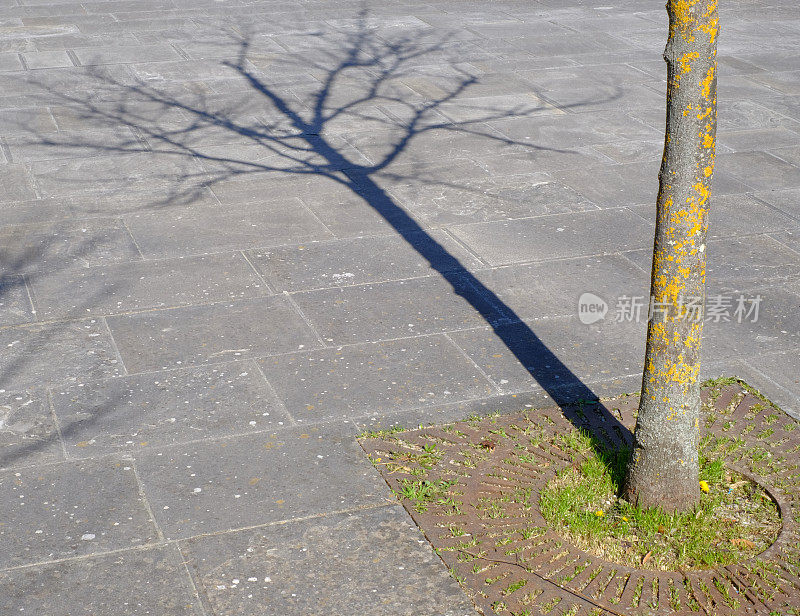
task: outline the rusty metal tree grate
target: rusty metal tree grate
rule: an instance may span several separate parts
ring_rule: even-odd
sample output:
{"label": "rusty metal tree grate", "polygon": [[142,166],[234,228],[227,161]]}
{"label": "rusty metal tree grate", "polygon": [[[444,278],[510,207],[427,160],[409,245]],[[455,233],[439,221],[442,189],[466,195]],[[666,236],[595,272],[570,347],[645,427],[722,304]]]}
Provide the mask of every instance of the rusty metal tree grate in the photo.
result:
{"label": "rusty metal tree grate", "polygon": [[800,615],[800,424],[738,382],[703,388],[705,426],[701,427],[705,451],[724,459],[726,466],[756,481],[769,492],[778,505],[783,527],[773,545],[753,559],[708,570],[669,572],[635,569],[603,560],[572,545],[547,526],[538,508],[539,493],[556,474],[576,461],[552,443],[557,434],[582,427],[611,448],[629,445],[639,397],[629,396],[603,402],[496,416],[361,440],[362,445],[391,488],[400,494],[410,485],[438,487],[442,494],[418,508],[413,500],[403,499],[404,506],[479,608],[487,615],[522,616],[549,614],[556,616],[731,614]]}

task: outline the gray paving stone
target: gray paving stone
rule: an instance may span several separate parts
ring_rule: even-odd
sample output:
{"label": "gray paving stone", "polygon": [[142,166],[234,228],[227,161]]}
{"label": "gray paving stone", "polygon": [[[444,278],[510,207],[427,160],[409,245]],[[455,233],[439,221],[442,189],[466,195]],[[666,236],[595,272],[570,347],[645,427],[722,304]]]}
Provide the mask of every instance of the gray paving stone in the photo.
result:
{"label": "gray paving stone", "polygon": [[447,235],[439,231],[433,231],[429,234],[413,233],[404,238],[387,236],[351,239],[313,243],[262,250],[252,250],[247,253],[250,260],[272,287],[279,291],[293,291],[332,287],[338,287],[426,276],[438,272],[413,246],[423,244],[427,246],[438,244],[441,248],[431,248],[436,266],[448,270],[470,269],[480,264],[475,258]]}
{"label": "gray paving stone", "polygon": [[394,505],[278,526],[269,526],[228,535],[198,538],[181,543],[214,613],[253,616],[264,614],[309,615],[341,615],[378,610],[387,616],[471,616],[477,612],[400,506]]}
{"label": "gray paving stone", "polygon": [[72,67],[73,63],[65,51],[39,51],[37,52],[25,52],[21,55],[27,67],[31,69],[40,69],[66,67]]}
{"label": "gray paving stone", "polygon": [[136,75],[144,81],[182,81],[198,79],[223,78],[233,78],[237,76],[235,69],[219,63],[193,60],[136,63],[132,68]]}
{"label": "gray paving stone", "polygon": [[195,306],[108,317],[107,322],[129,372],[133,373],[244,359],[288,353],[303,349],[312,349],[321,346],[311,329],[284,296],[277,296],[199,306]]}
{"label": "gray paving stone", "polygon": [[[36,48],[42,51],[64,49],[71,49],[75,51],[81,48],[115,45],[135,45],[139,43],[136,37],[129,33],[119,33],[112,35],[88,35],[76,33],[55,34],[47,36],[37,37],[36,42]],[[52,11],[54,6],[46,6],[42,9]]]}
{"label": "gray paving stone", "polygon": [[46,108],[39,108],[29,105],[21,109],[17,108],[5,109],[0,110],[0,121],[2,125],[1,134],[5,137],[18,136],[31,138],[32,134],[40,137],[56,132],[58,128],[53,117]]}
{"label": "gray paving stone", "polygon": [[[413,178],[420,166],[435,165],[442,167],[443,161],[447,161],[447,167],[455,166],[452,161],[463,159],[476,161],[480,165],[485,156],[500,156],[510,151],[523,152],[522,146],[510,146],[506,137],[494,132],[490,128],[483,129],[478,123],[472,130],[477,134],[456,130],[437,130],[415,135],[409,146],[394,155],[395,145],[408,131],[401,128],[389,127],[380,132],[373,130],[367,132],[363,131],[347,135],[346,139],[374,165],[379,164],[389,156],[394,156],[390,171],[395,173],[405,165],[410,166]],[[486,109],[484,122],[513,116],[515,107]],[[433,124],[449,124],[448,120],[441,121],[437,118],[433,118]]]}
{"label": "gray paving stone", "polygon": [[34,100],[36,105],[53,104],[64,104],[65,94],[69,92],[76,93],[86,91],[88,82],[92,90],[92,101],[111,100],[124,100],[132,95],[122,86],[131,85],[136,81],[126,66],[108,66],[88,74],[86,67],[72,67],[45,69],[40,69],[23,73],[8,73],[0,75],[0,86],[5,96],[18,96],[20,101],[15,107],[29,107]]}
{"label": "gray paving stone", "polygon": [[[717,157],[717,168],[724,172],[732,175],[756,190],[770,190],[795,188],[800,186],[800,169],[766,152],[738,152],[730,154],[722,154]],[[715,171],[715,181],[717,176]]]}
{"label": "gray paving stone", "polygon": [[[617,207],[627,205],[655,203],[658,190],[658,178],[660,159],[651,159],[650,161],[620,165],[596,167],[590,169],[569,171],[553,174],[556,178],[585,196],[601,207]],[[717,194],[744,192],[748,191],[748,186],[732,177],[723,170],[718,170],[714,177],[714,187]]]}
{"label": "gray paving stone", "polygon": [[763,149],[767,143],[771,149],[794,145],[798,142],[798,133],[785,128],[771,128],[740,131],[719,132],[717,144],[736,152]]}
{"label": "gray paving stone", "polygon": [[[731,292],[721,292],[724,297],[731,298],[730,319],[726,321],[724,317],[718,321],[714,319],[706,322],[703,336],[705,357],[709,360],[723,360],[738,356],[746,362],[765,354],[783,351],[796,354],[800,346],[800,295],[779,287],[766,287],[762,285],[749,285],[740,287]],[[734,312],[739,296],[746,298],[748,307],[751,299],[761,297],[757,321],[753,322],[753,317],[742,316],[741,323]],[[713,291],[709,294],[711,302],[717,291]]]}
{"label": "gray paving stone", "polygon": [[22,466],[31,466],[58,461],[64,459],[64,453],[44,389],[34,389],[25,391],[0,392],[0,470]]}
{"label": "gray paving stone", "polygon": [[796,220],[800,219],[800,188],[795,189],[766,191],[754,193],[755,197],[773,206]]}
{"label": "gray paving stone", "polygon": [[476,277],[489,289],[520,319],[535,319],[544,317],[576,315],[578,311],[578,299],[584,293],[593,293],[606,301],[612,310],[618,299],[624,296],[648,296],[650,282],[649,265],[644,269],[635,266],[617,254],[596,257],[586,257],[496,268],[476,272]]}
{"label": "gray paving stone", "polygon": [[609,111],[618,109],[629,110],[640,108],[649,108],[663,106],[663,94],[647,87],[639,85],[629,85],[616,83],[606,84],[587,84],[576,82],[546,93],[545,99],[560,109],[578,113],[605,110]]}
{"label": "gray paving stone", "polygon": [[181,57],[172,47],[166,44],[156,44],[154,45],[140,45],[122,46],[124,45],[86,47],[74,50],[75,55],[83,66],[102,64],[135,63],[175,60]]}
{"label": "gray paving stone", "polygon": [[774,110],[771,103],[773,97],[763,97],[756,101],[744,99],[729,101],[724,101],[718,114],[724,130],[755,130],[760,129],[765,130],[783,127],[790,129],[798,129],[797,121],[789,118],[778,110]]}
{"label": "gray paving stone", "polygon": [[147,32],[168,29],[177,29],[193,25],[190,19],[178,17],[171,18],[155,17],[125,20],[116,20],[111,23],[94,22],[94,23],[88,22],[80,25],[81,32],[92,34],[109,32],[132,33]]}
{"label": "gray paving stone", "polygon": [[797,167],[800,166],[800,147],[796,145],[797,141],[796,139],[791,147],[779,147],[783,144],[777,143],[773,143],[769,153]]}
{"label": "gray paving stone", "polygon": [[787,231],[777,232],[769,235],[783,245],[791,249],[800,254],[800,231],[794,230],[789,230]]}
{"label": "gray paving stone", "polygon": [[786,71],[797,70],[798,66],[797,55],[790,51],[775,51],[765,52],[762,50],[758,52],[745,55],[747,62],[767,71]]}
{"label": "gray paving stone", "polygon": [[2,194],[0,197],[0,202],[21,201],[37,198],[31,177],[23,165],[17,164],[6,164],[0,166],[0,187]]}
{"label": "gray paving stone", "polygon": [[292,297],[326,342],[333,344],[344,344],[392,339],[485,325],[487,318],[493,320],[501,318],[495,307],[458,277],[454,278],[457,289],[439,276],[350,287],[296,293]]}
{"label": "gray paving stone", "polygon": [[797,103],[797,97],[789,95],[776,94],[762,101],[763,106],[772,112],[784,117],[790,118],[793,122],[788,124],[789,127],[796,126],[796,122],[800,121],[800,107]]}
{"label": "gray paving stone", "polygon": [[[225,207],[236,207],[238,203],[254,203],[261,207],[274,198],[285,201],[287,195],[298,196],[310,211],[338,238],[360,237],[365,235],[394,234],[395,230],[386,219],[366,200],[351,190],[323,177],[313,176],[302,181],[283,181],[272,183],[265,178],[256,177],[239,180],[224,181],[214,185],[212,189]],[[408,222],[392,218],[400,228],[409,228]]]}
{"label": "gray paving stone", "polygon": [[[31,163],[31,170],[42,197],[78,197],[89,199],[99,196],[130,197],[160,201],[172,193],[191,193],[200,189],[194,179],[199,169],[192,159],[172,156],[141,153],[43,161]],[[125,169],[125,175],[120,175],[120,169]]]}
{"label": "gray paving stone", "polygon": [[23,276],[0,276],[0,326],[19,324],[29,322],[35,319],[28,291]]}
{"label": "gray paving stone", "polygon": [[433,405],[486,396],[494,392],[489,383],[452,343],[443,336],[435,335],[394,341],[329,349],[260,360],[262,370],[294,418],[303,421],[316,421],[339,417],[354,417],[370,412],[396,412],[407,408]]}
{"label": "gray paving stone", "polygon": [[240,253],[233,253],[157,261],[137,262],[88,268],[71,268],[53,272],[45,272],[31,277],[32,297],[40,318],[45,319],[111,314],[155,308],[173,307],[182,305],[251,298],[271,293]]}
{"label": "gray paving stone", "polygon": [[39,566],[0,572],[0,609],[7,614],[28,613],[46,613],[51,616],[93,616],[97,614],[112,616],[141,616],[160,613],[182,616],[202,616],[201,608],[177,549],[172,545],[144,550],[138,550],[67,561]]}
{"label": "gray paving stone", "polygon": [[627,209],[611,209],[570,214],[563,214],[522,219],[461,225],[453,228],[452,233],[489,264],[499,265],[517,262],[565,258],[617,252],[649,244],[652,236],[647,223]]}
{"label": "gray paving stone", "polygon": [[[240,50],[240,46],[229,40],[215,40],[208,37],[203,40],[179,40],[174,43],[188,56],[192,59],[202,59],[206,60],[224,58],[236,58]],[[279,54],[285,51],[279,44],[269,37],[262,36],[250,41],[251,49],[254,55],[259,56],[270,53]]]}
{"label": "gray paving stone", "polygon": [[30,224],[6,227],[0,231],[0,272],[6,275],[27,274],[34,276],[41,271],[61,270],[71,267],[84,267],[119,262],[139,260],[141,256],[130,234],[122,221],[111,219],[98,219],[82,221],[65,220],[42,224]]}
{"label": "gray paving stone", "polygon": [[53,406],[69,456],[78,458],[102,455],[124,449],[136,451],[159,446],[203,439],[228,436],[291,425],[291,420],[253,363],[237,362],[220,366],[137,375],[98,381],[82,380],[68,387],[57,387],[52,390]]}
{"label": "gray paving stone", "polygon": [[105,458],[97,461],[66,462],[35,468],[22,468],[0,472],[0,507],[5,524],[0,530],[0,565],[4,568],[145,545],[158,541],[158,535],[138,486],[132,459]]}
{"label": "gray paving stone", "polygon": [[627,43],[604,33],[595,33],[591,35],[571,36],[557,36],[550,38],[541,38],[537,35],[521,37],[511,41],[512,46],[521,49],[538,56],[559,56],[584,53],[602,53],[608,51],[614,51],[629,47]]}
{"label": "gray paving stone", "polygon": [[189,206],[170,208],[166,211],[152,211],[134,214],[126,222],[144,256],[150,258],[181,256],[264,246],[271,246],[330,238],[332,233],[296,198],[278,200],[259,204],[201,208]]}
{"label": "gray paving stone", "polygon": [[89,131],[72,132],[60,131],[57,135],[34,136],[30,135],[6,138],[6,144],[14,162],[22,163],[102,156],[107,156],[110,150],[141,149],[141,143],[128,126],[99,126]]}
{"label": "gray paving stone", "polygon": [[331,430],[312,426],[304,429],[285,430],[274,434],[255,434],[234,439],[214,440],[174,447],[140,456],[136,464],[157,520],[167,538],[176,539],[282,521],[296,518],[383,503],[387,495],[385,484],[365,458],[359,444],[349,435],[343,435],[341,429]]}
{"label": "gray paving stone", "polygon": [[537,118],[517,118],[500,120],[491,122],[491,126],[510,138],[526,142],[538,146],[556,148],[560,150],[570,148],[603,143],[612,144],[624,140],[659,139],[663,142],[663,133],[639,121],[624,113],[612,114],[603,111],[593,112],[575,113]]}
{"label": "gray paving stone", "polygon": [[663,152],[663,139],[648,141],[625,141],[614,143],[607,143],[595,145],[591,147],[605,156],[618,163],[624,164],[645,161],[660,160]]}
{"label": "gray paving stone", "polygon": [[785,411],[796,418],[800,417],[800,396],[797,396],[800,371],[798,364],[798,354],[796,350],[791,350],[787,352],[754,355],[746,359],[746,365],[755,375],[747,374],[743,377],[755,387],[759,388],[763,392],[769,392],[768,397]]}
{"label": "gray paving stone", "polygon": [[[763,107],[766,101],[776,96],[776,92],[768,87],[749,79],[750,75],[744,76],[737,76],[727,75],[723,77],[721,71],[718,83],[718,108],[722,107],[724,114],[720,117],[723,121],[722,128],[723,133],[728,130],[729,120],[727,109],[731,103],[735,104],[746,99],[761,101]],[[774,118],[775,123],[781,126],[785,126],[789,129],[796,127],[796,123],[790,120],[781,120],[771,112],[767,113]]]}
{"label": "gray paving stone", "polygon": [[[518,74],[511,72],[495,72],[487,73],[476,70],[471,73],[475,78],[474,82],[470,83],[463,95],[465,99],[471,99],[466,103],[468,108],[475,108],[480,106],[482,101],[476,100],[485,97],[518,95],[521,101],[525,101],[525,96],[532,94],[532,87],[531,83]],[[447,71],[445,67],[423,67],[413,73],[402,77],[403,82],[428,100],[438,100],[445,97],[465,79],[465,72],[456,70]],[[535,99],[528,99],[526,104],[530,107],[541,108],[543,103]],[[444,115],[456,119],[446,112]]]}
{"label": "gray paving stone", "polygon": [[501,335],[518,341],[519,346],[511,350],[499,335],[490,329],[469,330],[448,334],[481,368],[499,387],[503,393],[520,392],[538,388],[551,392],[564,388],[575,388],[579,382],[589,383],[621,375],[635,375],[641,372],[644,355],[645,323],[615,323],[613,313],[608,315],[607,320],[591,325],[582,325],[576,317],[559,317],[534,321],[527,324],[509,325]]}
{"label": "gray paving stone", "polygon": [[16,71],[23,70],[23,66],[20,59],[19,54],[7,52],[9,53],[0,53],[0,71]]}
{"label": "gray paving stone", "polygon": [[0,203],[0,232],[9,226],[47,223],[55,220],[66,219],[70,216],[71,210],[69,206],[64,200],[56,199],[45,199],[41,200],[34,200]]}
{"label": "gray paving stone", "polygon": [[535,173],[508,176],[493,175],[486,179],[470,180],[439,185],[430,185],[424,182],[392,187],[391,194],[396,197],[397,202],[407,209],[418,222],[425,226],[449,225],[583,211],[597,209],[593,203],[573,190],[557,182],[552,182],[546,173]]}
{"label": "gray paving stone", "polygon": [[528,147],[520,146],[514,150],[507,149],[499,153],[485,152],[481,155],[474,155],[474,160],[483,168],[484,172],[491,175],[498,174],[527,174],[543,172],[555,175],[557,172],[570,169],[583,169],[603,164],[609,164],[612,160],[590,147],[574,147],[566,149],[538,148],[534,146]]}
{"label": "gray paving stone", "polygon": [[79,321],[38,324],[0,329],[0,346],[4,351],[0,356],[0,387],[12,391],[50,383],[60,383],[81,377],[100,378],[115,376],[123,373],[123,368],[104,323],[98,320]]}
{"label": "gray paving stone", "polygon": [[530,92],[523,94],[496,95],[477,98],[466,98],[462,101],[442,104],[438,109],[445,116],[456,123],[489,121],[503,115],[523,115],[527,117],[538,115],[559,115],[565,112]]}
{"label": "gray paving stone", "polygon": [[800,71],[786,71],[759,73],[751,76],[750,79],[762,83],[775,90],[791,95],[795,95],[800,94]]}

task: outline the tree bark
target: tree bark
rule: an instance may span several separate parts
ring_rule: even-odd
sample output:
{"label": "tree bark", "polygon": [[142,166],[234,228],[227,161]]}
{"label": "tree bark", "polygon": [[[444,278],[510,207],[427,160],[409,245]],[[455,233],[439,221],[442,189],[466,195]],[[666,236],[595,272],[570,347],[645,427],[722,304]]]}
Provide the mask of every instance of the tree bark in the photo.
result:
{"label": "tree bark", "polygon": [[706,270],[706,240],[710,194],[715,155],[716,119],[716,62],[718,27],[717,0],[668,0],[669,36],[664,55],[668,70],[666,134],[660,176],[651,284],[652,317],[648,324],[647,340],[641,399],[623,494],[626,499],[642,507],[660,507],[665,510],[685,510],[695,505],[700,498],[698,452],[700,399],[699,384],[700,355]]}

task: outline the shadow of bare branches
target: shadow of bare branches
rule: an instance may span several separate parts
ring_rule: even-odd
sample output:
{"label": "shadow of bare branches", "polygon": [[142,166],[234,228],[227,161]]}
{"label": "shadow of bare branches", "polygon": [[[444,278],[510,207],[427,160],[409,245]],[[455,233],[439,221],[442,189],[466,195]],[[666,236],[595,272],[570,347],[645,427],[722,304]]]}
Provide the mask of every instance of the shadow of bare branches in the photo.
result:
{"label": "shadow of bare branches", "polygon": [[[242,96],[219,96],[160,85],[159,79],[123,80],[100,68],[87,69],[92,88],[65,90],[58,85],[40,83],[43,95],[69,110],[76,122],[96,128],[97,138],[81,132],[36,134],[33,145],[83,156],[139,155],[148,157],[154,167],[164,164],[158,161],[179,160],[145,180],[163,182],[164,192],[149,208],[192,204],[220,186],[246,178],[287,177],[286,194],[291,196],[292,182],[301,177],[324,178],[364,203],[397,233],[484,319],[501,341],[558,405],[598,400],[596,395],[547,347],[527,324],[394,200],[384,183],[408,181],[477,190],[425,175],[437,157],[424,149],[436,140],[462,135],[516,152],[548,150],[557,153],[569,152],[515,140],[489,127],[488,122],[562,112],[531,92],[527,97],[531,102],[503,110],[486,98],[469,98],[481,79],[464,66],[451,62],[445,76],[440,75],[434,95],[422,95],[404,83],[446,50],[448,39],[429,40],[422,34],[378,33],[368,15],[364,13],[336,33],[314,33],[306,51],[283,63],[253,47],[257,36],[230,30],[237,52],[221,60],[220,69],[240,87]],[[35,276],[38,254],[26,253],[4,268],[0,291],[19,282],[20,275]],[[112,156],[104,169],[122,199],[132,180]],[[312,74],[317,81],[311,85],[282,77],[295,71]],[[625,430],[605,411],[608,424]],[[62,176],[60,182],[81,181]],[[96,175],[82,182],[99,181]]]}

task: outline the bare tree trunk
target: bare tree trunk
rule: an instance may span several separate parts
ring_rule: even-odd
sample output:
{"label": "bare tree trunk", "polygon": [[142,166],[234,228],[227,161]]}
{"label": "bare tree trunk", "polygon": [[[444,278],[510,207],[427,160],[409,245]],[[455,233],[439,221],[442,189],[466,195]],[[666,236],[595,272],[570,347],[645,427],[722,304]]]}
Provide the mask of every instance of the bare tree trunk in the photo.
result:
{"label": "bare tree trunk", "polygon": [[649,323],[641,399],[634,437],[634,445],[623,492],[626,499],[643,507],[660,507],[666,510],[684,510],[696,504],[700,494],[698,477],[699,397],[699,374],[703,310],[686,309],[692,301],[702,307],[705,301],[706,241],[710,191],[715,155],[716,119],[716,58],[718,27],[717,0],[668,0],[669,36],[664,56],[668,66],[667,119],[664,151],[661,168],[651,285],[652,318]]}

